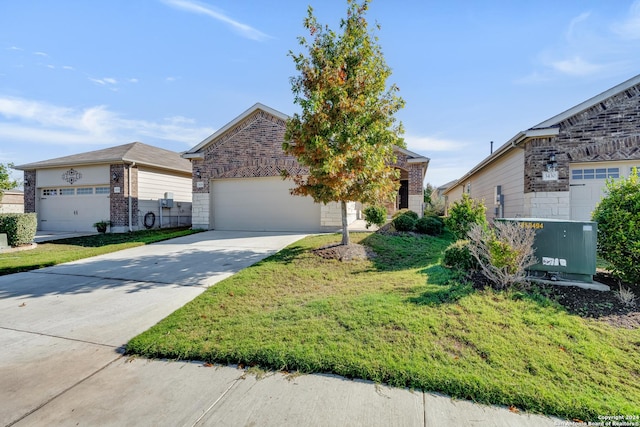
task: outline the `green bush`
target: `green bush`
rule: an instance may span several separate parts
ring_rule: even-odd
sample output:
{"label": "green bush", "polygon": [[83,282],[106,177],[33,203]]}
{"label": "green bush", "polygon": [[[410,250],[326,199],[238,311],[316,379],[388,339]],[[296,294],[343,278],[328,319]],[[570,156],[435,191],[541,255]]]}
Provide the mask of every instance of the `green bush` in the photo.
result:
{"label": "green bush", "polygon": [[626,282],[636,284],[640,283],[640,182],[636,168],[629,178],[607,181],[607,194],[596,207],[591,218],[598,223],[598,229],[597,250],[599,255],[613,266],[613,273],[618,277]]}
{"label": "green bush", "polygon": [[27,244],[33,242],[37,228],[37,217],[35,213],[12,213],[8,214],[0,214],[0,233],[6,233],[7,235],[8,244],[13,247]]}
{"label": "green bush", "polygon": [[394,228],[398,231],[412,231],[414,228],[416,223],[416,219],[414,219],[412,215],[408,213],[412,211],[408,211],[408,212],[399,216],[392,220]]}
{"label": "green bush", "polygon": [[411,217],[415,222],[419,219],[419,215],[415,212],[408,209],[400,209],[392,216],[393,220],[401,216],[407,215]]}
{"label": "green bush", "polygon": [[482,202],[472,199],[468,194],[464,194],[461,200],[455,201],[449,210],[449,215],[445,220],[446,227],[459,239],[465,239],[468,232],[473,224],[479,224],[483,226],[487,225],[485,213],[486,208]]}
{"label": "green bush", "polygon": [[466,271],[466,272],[478,269],[479,267],[477,260],[472,255],[469,249],[469,240],[458,240],[447,247],[443,255],[442,263],[445,267],[462,271]]}
{"label": "green bush", "polygon": [[379,227],[383,225],[386,221],[387,217],[387,212],[385,207],[379,206],[369,206],[363,210],[364,218],[366,222],[366,227],[367,229],[373,224]]}
{"label": "green bush", "polygon": [[438,217],[433,216],[429,216],[418,219],[415,224],[415,228],[418,233],[427,234],[433,236],[437,236],[442,234],[444,227],[444,223],[442,219]]}

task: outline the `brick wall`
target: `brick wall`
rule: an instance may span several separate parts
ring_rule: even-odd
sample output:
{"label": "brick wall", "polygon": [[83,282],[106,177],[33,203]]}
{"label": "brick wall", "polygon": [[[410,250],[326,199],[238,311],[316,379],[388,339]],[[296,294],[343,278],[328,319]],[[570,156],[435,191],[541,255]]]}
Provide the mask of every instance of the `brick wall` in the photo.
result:
{"label": "brick wall", "polygon": [[[559,133],[556,137],[535,139],[525,143],[525,193],[536,192],[546,192],[569,191],[569,162],[604,161],[630,159],[640,159],[640,85],[637,85],[559,123]],[[558,181],[542,181],[542,173],[551,153],[556,154]]]}
{"label": "brick wall", "polygon": [[36,190],[37,186],[36,179],[36,170],[25,170],[24,173],[24,180],[25,184],[24,193],[24,213],[31,213],[36,212]]}
{"label": "brick wall", "polygon": [[[294,157],[285,155],[282,149],[286,122],[263,111],[257,111],[224,134],[216,141],[204,149],[204,160],[193,160],[193,172],[200,171],[201,178],[194,178],[193,193],[209,193],[209,179],[226,178],[239,178],[280,176],[283,170],[287,170],[290,174],[305,174],[307,170],[300,166]],[[196,181],[204,183],[203,188],[197,188]]]}
{"label": "brick wall", "polygon": [[[129,171],[131,171],[132,220],[131,228],[138,229],[138,171],[137,167],[130,168],[123,164],[110,165],[110,170],[109,174],[110,180],[110,216],[111,226],[114,231],[125,231],[125,227],[128,228],[129,224]],[[119,180],[115,181],[111,178],[115,172]],[[119,192],[116,192],[116,188],[119,188]]]}

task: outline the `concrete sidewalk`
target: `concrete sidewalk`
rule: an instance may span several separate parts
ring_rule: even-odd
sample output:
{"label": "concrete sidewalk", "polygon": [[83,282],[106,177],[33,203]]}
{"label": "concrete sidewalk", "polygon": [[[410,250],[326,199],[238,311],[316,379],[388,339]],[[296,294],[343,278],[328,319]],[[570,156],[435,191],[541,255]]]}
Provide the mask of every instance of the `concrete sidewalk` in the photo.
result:
{"label": "concrete sidewalk", "polygon": [[207,287],[300,239],[303,235],[210,231],[35,271],[0,277],[0,426],[94,425],[171,426],[177,425],[344,426],[374,425],[423,426],[554,426],[558,421],[550,418],[511,413],[508,409],[483,406],[431,394],[399,389],[327,375],[286,376],[280,373],[272,373],[261,379],[233,367],[213,367],[195,362],[152,361],[122,357],[122,346],[131,338],[147,329],[204,291]]}

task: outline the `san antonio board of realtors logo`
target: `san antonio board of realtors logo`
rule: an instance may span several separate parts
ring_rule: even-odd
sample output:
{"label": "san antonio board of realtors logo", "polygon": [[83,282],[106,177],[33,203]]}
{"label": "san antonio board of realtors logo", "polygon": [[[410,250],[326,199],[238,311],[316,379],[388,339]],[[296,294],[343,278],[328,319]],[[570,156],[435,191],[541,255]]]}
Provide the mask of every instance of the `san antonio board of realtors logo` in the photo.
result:
{"label": "san antonio board of realtors logo", "polygon": [[62,174],[62,179],[72,185],[76,182],[82,178],[82,174],[72,168]]}

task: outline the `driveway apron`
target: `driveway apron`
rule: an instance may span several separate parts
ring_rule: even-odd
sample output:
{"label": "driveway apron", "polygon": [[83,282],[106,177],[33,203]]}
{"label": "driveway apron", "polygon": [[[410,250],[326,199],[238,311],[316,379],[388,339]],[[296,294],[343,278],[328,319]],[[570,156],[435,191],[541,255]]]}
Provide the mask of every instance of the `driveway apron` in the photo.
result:
{"label": "driveway apron", "polygon": [[29,272],[0,276],[0,425],[13,425],[23,420],[27,425],[30,416],[101,372],[122,359],[122,346],[131,338],[147,329],[204,291],[207,287],[268,256],[305,236],[299,234],[210,231]]}

